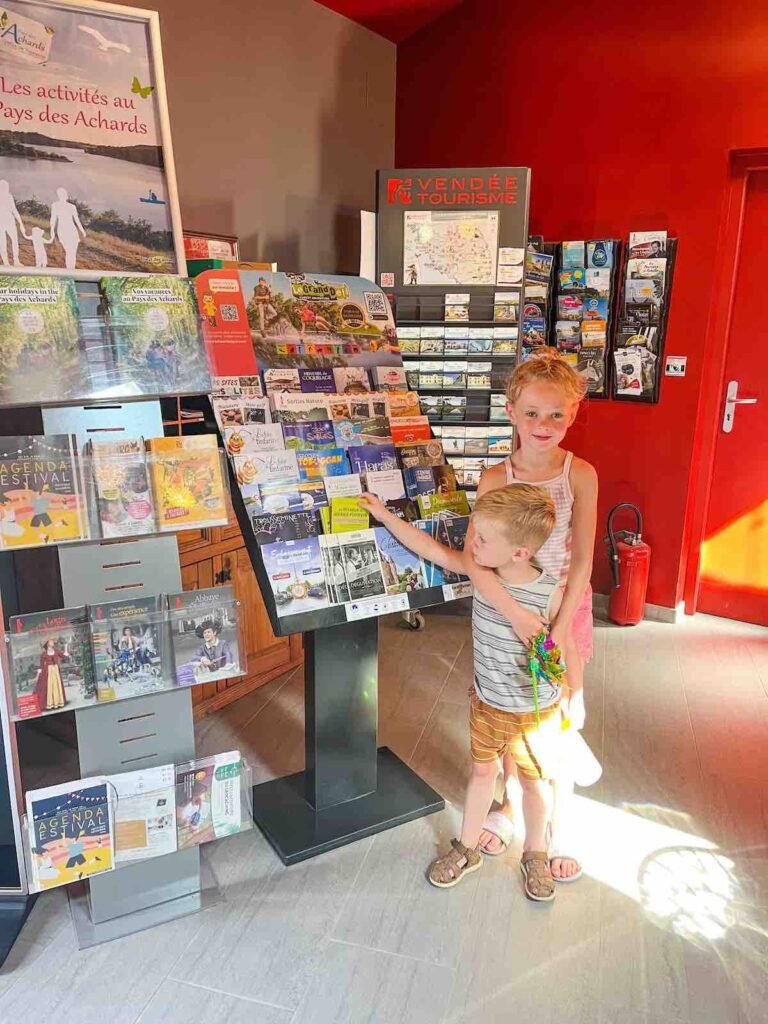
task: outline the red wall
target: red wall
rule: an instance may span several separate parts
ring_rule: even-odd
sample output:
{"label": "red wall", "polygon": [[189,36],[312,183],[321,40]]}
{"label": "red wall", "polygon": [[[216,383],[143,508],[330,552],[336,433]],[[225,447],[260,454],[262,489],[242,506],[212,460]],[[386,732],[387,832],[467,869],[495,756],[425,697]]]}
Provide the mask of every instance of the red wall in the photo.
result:
{"label": "red wall", "polygon": [[528,165],[532,168],[531,230],[553,240],[602,236],[627,237],[629,231],[665,228],[680,239],[666,352],[689,355],[686,379],[663,378],[659,405],[645,406],[595,401],[586,405],[568,437],[572,449],[596,465],[601,489],[594,583],[599,592],[609,591],[609,574],[600,539],[609,507],[622,500],[637,502],[646,516],[646,537],[654,548],[648,601],[672,607],[680,598],[684,538],[697,404],[717,240],[731,149],[768,146],[768,10],[765,0],[679,0],[669,5],[618,4],[604,0],[575,6],[562,0],[520,5],[503,0],[469,0],[398,47],[396,154],[398,166]]}

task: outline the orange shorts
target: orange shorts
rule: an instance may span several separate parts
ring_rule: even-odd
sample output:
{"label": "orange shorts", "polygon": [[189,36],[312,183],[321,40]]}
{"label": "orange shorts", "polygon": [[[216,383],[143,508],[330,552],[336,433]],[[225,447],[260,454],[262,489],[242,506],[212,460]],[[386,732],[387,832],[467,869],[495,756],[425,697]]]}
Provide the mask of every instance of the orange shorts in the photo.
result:
{"label": "orange shorts", "polygon": [[562,715],[559,703],[540,711],[540,721],[537,727],[535,712],[516,713],[499,710],[483,702],[473,690],[470,699],[470,733],[472,758],[476,762],[487,763],[500,758],[505,754],[511,754],[520,774],[529,779],[552,779],[559,770],[562,747]]}

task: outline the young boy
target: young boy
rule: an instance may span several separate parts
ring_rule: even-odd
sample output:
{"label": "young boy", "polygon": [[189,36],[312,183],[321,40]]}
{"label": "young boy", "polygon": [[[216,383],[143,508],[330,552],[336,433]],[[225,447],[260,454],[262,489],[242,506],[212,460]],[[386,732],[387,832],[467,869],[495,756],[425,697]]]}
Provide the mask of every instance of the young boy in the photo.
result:
{"label": "young boy", "polygon": [[[448,888],[482,865],[482,856],[476,849],[486,814],[492,804],[500,757],[508,753],[514,758],[523,792],[525,836],[521,865],[527,898],[544,903],[553,900],[555,887],[549,865],[546,836],[549,814],[549,783],[559,770],[561,751],[561,686],[547,681],[538,684],[539,721],[537,725],[533,685],[528,669],[528,648],[519,640],[508,620],[476,591],[473,605],[474,691],[471,697],[470,721],[472,774],[467,788],[460,839],[452,840],[450,851],[433,862],[427,875],[434,886]],[[506,591],[525,608],[547,620],[556,615],[561,595],[558,580],[532,565],[531,559],[553,531],[556,516],[553,499],[544,488],[522,483],[493,490],[477,500],[472,518],[471,551],[453,551],[389,512],[373,494],[362,494],[359,502],[404,545],[425,559],[453,572],[469,574],[472,561],[493,570]]]}

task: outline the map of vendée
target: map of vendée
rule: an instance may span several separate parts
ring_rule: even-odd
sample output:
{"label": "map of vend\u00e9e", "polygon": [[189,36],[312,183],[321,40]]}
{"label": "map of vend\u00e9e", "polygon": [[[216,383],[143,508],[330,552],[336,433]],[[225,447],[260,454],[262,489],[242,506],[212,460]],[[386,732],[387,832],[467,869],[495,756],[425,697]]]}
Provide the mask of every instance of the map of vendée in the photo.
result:
{"label": "map of vend\u00e9e", "polygon": [[404,216],[404,256],[403,281],[405,285],[491,285],[496,283],[499,218],[498,211],[453,211],[449,212],[405,211]]}

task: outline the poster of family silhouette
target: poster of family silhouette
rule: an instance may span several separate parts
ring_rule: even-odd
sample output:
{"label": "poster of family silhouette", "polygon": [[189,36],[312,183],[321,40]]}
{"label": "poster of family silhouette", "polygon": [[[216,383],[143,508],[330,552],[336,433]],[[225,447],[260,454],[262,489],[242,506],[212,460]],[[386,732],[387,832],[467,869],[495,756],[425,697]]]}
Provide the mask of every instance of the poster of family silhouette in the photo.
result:
{"label": "poster of family silhouette", "polygon": [[161,126],[164,83],[155,75],[151,21],[73,4],[13,2],[0,10],[0,264],[7,268],[126,273],[135,272],[176,273],[178,265],[173,223],[178,221],[175,191],[169,188],[168,167],[170,148]]}

